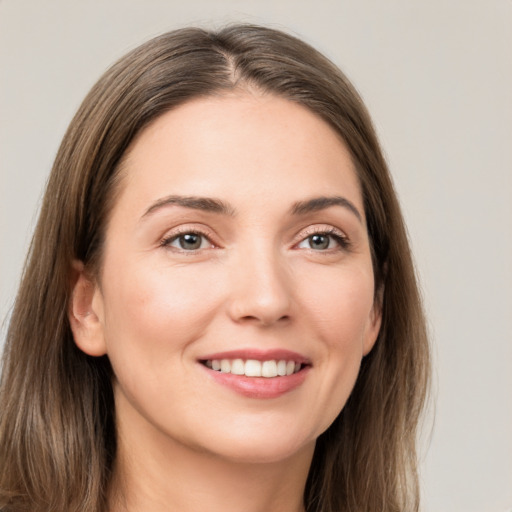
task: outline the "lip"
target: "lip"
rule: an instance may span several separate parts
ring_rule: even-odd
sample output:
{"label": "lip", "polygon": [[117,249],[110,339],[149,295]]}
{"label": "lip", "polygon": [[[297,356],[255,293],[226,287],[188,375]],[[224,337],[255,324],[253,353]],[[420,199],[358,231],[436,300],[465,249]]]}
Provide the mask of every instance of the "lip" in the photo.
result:
{"label": "lip", "polygon": [[[303,355],[292,351],[280,349],[267,350],[251,349],[243,349],[209,354],[197,360],[200,365],[214,381],[245,397],[256,399],[268,399],[277,398],[299,387],[304,381],[311,368],[311,361]],[[264,377],[248,377],[244,375],[238,375],[212,370],[203,364],[207,360],[214,359],[252,359],[261,361],[270,360],[292,360],[305,366],[299,371],[291,375],[268,378]]]}
{"label": "lip", "polygon": [[253,349],[240,349],[238,350],[227,351],[209,354],[199,358],[199,361],[203,361],[217,359],[252,359],[260,361],[271,360],[292,360],[298,363],[306,365],[311,365],[311,361],[306,357],[296,352],[283,349],[273,349],[269,350]]}

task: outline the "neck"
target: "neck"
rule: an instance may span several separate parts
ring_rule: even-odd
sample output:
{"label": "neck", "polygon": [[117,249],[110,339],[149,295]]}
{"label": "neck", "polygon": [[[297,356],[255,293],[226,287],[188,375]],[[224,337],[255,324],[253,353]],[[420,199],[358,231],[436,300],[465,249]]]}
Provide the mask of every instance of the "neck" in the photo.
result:
{"label": "neck", "polygon": [[304,512],[303,497],[307,477],[315,445],[309,445],[286,459],[273,462],[261,462],[233,461],[212,453],[197,451],[175,440],[158,436],[141,436],[136,431],[124,429],[122,422],[118,427],[118,448],[110,492],[110,512],[162,512],[166,511],[195,512],[202,510],[215,512]]}

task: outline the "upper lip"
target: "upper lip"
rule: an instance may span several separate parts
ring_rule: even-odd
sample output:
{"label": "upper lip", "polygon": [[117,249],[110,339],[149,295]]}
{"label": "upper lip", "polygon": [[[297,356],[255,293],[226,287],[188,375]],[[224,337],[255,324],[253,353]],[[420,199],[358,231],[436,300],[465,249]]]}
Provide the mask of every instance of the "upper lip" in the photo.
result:
{"label": "upper lip", "polygon": [[311,361],[306,357],[296,352],[284,349],[275,349],[265,350],[253,348],[247,348],[214,353],[199,358],[199,361],[230,359],[257,360],[259,361],[276,360],[280,360],[293,361],[297,363],[311,365]]}

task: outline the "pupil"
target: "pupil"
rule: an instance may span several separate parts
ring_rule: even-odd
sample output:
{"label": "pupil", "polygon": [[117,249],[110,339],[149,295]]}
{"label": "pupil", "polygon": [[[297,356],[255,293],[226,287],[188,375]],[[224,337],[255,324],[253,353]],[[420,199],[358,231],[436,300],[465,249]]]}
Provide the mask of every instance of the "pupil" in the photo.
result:
{"label": "pupil", "polygon": [[329,245],[329,237],[325,235],[314,235],[310,237],[310,247],[314,249],[327,249]]}
{"label": "pupil", "polygon": [[198,249],[201,244],[201,237],[196,234],[191,233],[183,235],[179,238],[179,242],[182,249],[187,249],[191,250]]}

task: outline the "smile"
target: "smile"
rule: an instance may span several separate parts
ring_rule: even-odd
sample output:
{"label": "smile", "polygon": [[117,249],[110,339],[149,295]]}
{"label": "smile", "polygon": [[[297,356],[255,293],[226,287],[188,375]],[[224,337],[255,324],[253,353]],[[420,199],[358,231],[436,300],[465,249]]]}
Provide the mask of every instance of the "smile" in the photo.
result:
{"label": "smile", "polygon": [[281,360],[272,359],[262,361],[254,359],[249,359],[245,360],[237,358],[235,359],[208,359],[202,363],[209,368],[218,372],[251,377],[258,377],[273,378],[281,376],[289,376],[300,371],[303,365],[299,362],[292,360],[279,359]]}
{"label": "smile", "polygon": [[312,360],[296,352],[282,349],[261,350],[248,348],[207,354],[197,360],[212,380],[237,393],[249,398],[264,399],[277,398],[301,386],[312,369]]}

